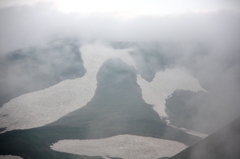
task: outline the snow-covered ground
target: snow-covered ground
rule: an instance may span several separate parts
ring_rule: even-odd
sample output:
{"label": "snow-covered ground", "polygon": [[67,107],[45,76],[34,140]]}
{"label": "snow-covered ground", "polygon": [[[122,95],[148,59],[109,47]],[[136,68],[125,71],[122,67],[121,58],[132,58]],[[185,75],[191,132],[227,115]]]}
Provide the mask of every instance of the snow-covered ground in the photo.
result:
{"label": "snow-covered ground", "polygon": [[168,124],[170,123],[170,122],[166,124],[172,127],[176,128],[185,132],[189,134],[203,138],[205,138],[209,135],[195,131],[181,127],[182,128],[179,128],[175,126]]}
{"label": "snow-covered ground", "polygon": [[[98,71],[105,61],[111,58],[119,58],[129,65],[136,67],[134,61],[129,54],[134,49],[114,49],[106,45],[98,43],[84,45],[80,48],[82,59],[87,72],[83,77],[71,80],[66,80],[46,89],[22,95],[3,105],[0,109],[0,128],[6,127],[6,131],[17,129],[25,129],[39,127],[55,121],[65,115],[86,105],[90,101],[94,94],[97,86],[97,82],[96,78]],[[172,69],[167,69],[161,72],[158,72],[152,82],[148,82],[137,75],[137,82],[140,86],[142,90],[142,96],[146,103],[154,105],[154,110],[158,113],[160,117],[167,117],[165,110],[165,100],[177,89],[196,91],[203,90],[197,80],[188,74],[186,70],[177,68]]]}
{"label": "snow-covered ground", "polygon": [[205,91],[200,85],[197,79],[188,74],[186,70],[182,68],[176,68],[172,69],[167,69],[164,71],[159,72],[155,75],[154,79],[150,82],[149,82],[145,80],[139,75],[137,77],[137,82],[140,86],[142,91],[142,96],[146,103],[153,105],[154,107],[153,109],[158,113],[160,117],[168,117],[165,111],[165,106],[166,100],[176,89],[189,90],[194,92],[201,91],[199,90]]}
{"label": "snow-covered ground", "polygon": [[190,134],[203,138],[207,137],[209,135],[195,131],[191,130],[181,127],[180,130],[182,130],[187,133]]}
{"label": "snow-covered ground", "polygon": [[2,156],[4,155],[0,155],[0,159],[22,159],[22,158],[18,156],[6,155]]}
{"label": "snow-covered ground", "polygon": [[170,157],[183,150],[188,146],[181,143],[175,141],[159,139],[155,138],[138,136],[130,135],[120,135],[114,136],[109,138],[93,140],[63,140],[59,141],[51,146],[52,150],[63,152],[75,154],[79,155],[94,156],[100,156],[105,159],[109,159],[111,157],[117,157],[127,159],[155,159],[163,157]]}
{"label": "snow-covered ground", "polygon": [[177,126],[170,125],[170,120],[166,120],[166,124],[172,127],[176,128],[185,132],[189,134],[203,138],[207,137],[209,135],[195,131],[181,127],[182,128],[175,127]]}
{"label": "snow-covered ground", "polygon": [[95,43],[93,44],[88,44],[81,47],[80,50],[86,72],[86,74],[81,78],[70,80],[66,80],[46,89],[22,95],[18,97],[3,105],[0,109],[0,128],[4,127],[8,128],[4,131],[7,131],[17,129],[25,129],[43,126],[56,120],[69,113],[86,105],[90,101],[94,94],[97,86],[97,81],[96,76],[98,71],[105,61],[111,58],[119,58],[131,66],[135,67],[135,63],[128,53],[134,49],[127,49],[117,50],[100,43]]}
{"label": "snow-covered ground", "polygon": [[[205,138],[209,135],[195,131],[191,130],[181,127],[182,128],[178,128],[181,130],[189,134],[203,138]],[[176,127],[175,126],[175,128],[176,128]]]}

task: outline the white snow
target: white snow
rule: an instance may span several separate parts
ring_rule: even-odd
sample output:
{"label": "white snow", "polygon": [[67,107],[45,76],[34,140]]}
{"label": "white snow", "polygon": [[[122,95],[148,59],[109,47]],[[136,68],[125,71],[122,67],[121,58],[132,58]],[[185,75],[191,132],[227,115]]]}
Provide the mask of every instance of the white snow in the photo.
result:
{"label": "white snow", "polygon": [[169,125],[170,124],[170,120],[166,120],[166,124]]}
{"label": "white snow", "polygon": [[205,138],[209,135],[195,131],[191,130],[181,127],[180,129],[189,134],[197,136],[203,138]]}
{"label": "white snow", "polygon": [[177,126],[169,125],[170,121],[167,125],[171,126],[172,127],[176,128],[185,132],[189,134],[203,138],[205,138],[209,135],[195,131],[181,127],[182,128],[175,127]]}
{"label": "white snow", "polygon": [[26,94],[13,99],[7,103],[3,105],[0,109],[0,127],[4,127],[8,128],[3,132],[16,129],[27,129],[42,126],[55,121],[65,115],[86,105],[90,101],[94,94],[97,86],[97,82],[96,77],[98,71],[105,61],[111,58],[119,58],[131,66],[135,67],[135,63],[128,53],[134,49],[127,49],[117,50],[100,43],[94,43],[85,45],[80,48],[81,54],[83,61],[84,66],[87,72],[83,77],[71,80],[66,80],[46,89]]}
{"label": "white snow", "polygon": [[52,150],[63,152],[75,154],[79,155],[94,156],[100,156],[105,159],[109,159],[111,157],[117,157],[127,159],[155,159],[163,157],[170,157],[183,150],[188,146],[181,143],[175,141],[159,139],[155,138],[138,136],[130,135],[119,135],[112,137],[103,139],[89,140],[63,140],[59,141],[51,146]]}
{"label": "white snow", "polygon": [[18,156],[6,155],[0,155],[0,159],[22,159],[22,158]]}
{"label": "white snow", "polygon": [[166,100],[174,91],[178,89],[185,90],[189,90],[194,92],[201,91],[199,90],[205,91],[200,85],[198,81],[193,77],[189,75],[185,69],[181,68],[176,68],[172,69],[167,69],[164,71],[159,72],[155,75],[154,79],[150,82],[149,82],[145,80],[139,75],[137,77],[137,82],[140,86],[142,91],[142,96],[146,103],[153,105],[154,107],[153,109],[158,113],[161,118],[164,117],[168,117],[165,111],[165,106]]}
{"label": "white snow", "polygon": [[175,127],[177,126],[170,125],[170,120],[165,120],[167,125],[171,126],[172,127],[176,128],[185,132],[189,134],[203,138],[205,138],[209,135],[195,131],[181,127],[182,128]]}

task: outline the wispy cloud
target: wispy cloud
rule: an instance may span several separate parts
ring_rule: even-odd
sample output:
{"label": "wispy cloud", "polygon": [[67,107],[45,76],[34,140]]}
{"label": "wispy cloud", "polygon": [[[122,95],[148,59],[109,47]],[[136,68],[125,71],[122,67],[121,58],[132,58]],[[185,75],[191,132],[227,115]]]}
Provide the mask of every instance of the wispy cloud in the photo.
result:
{"label": "wispy cloud", "polygon": [[[29,3],[29,1],[2,1],[0,12],[0,55],[6,54],[11,51],[21,48],[33,45],[40,45],[57,38],[76,38],[82,40],[82,42],[94,40],[113,41],[117,41],[166,42],[175,43],[178,49],[174,49],[170,57],[174,58],[174,63],[170,66],[183,66],[190,70],[195,77],[197,77],[204,88],[214,95],[212,107],[218,106],[219,114],[228,111],[232,114],[237,112],[239,100],[238,96],[240,92],[239,84],[240,82],[239,48],[240,36],[240,23],[239,2],[232,0],[227,2],[214,0],[201,2],[197,1],[179,3],[175,1],[168,2],[164,1],[153,1],[149,2],[143,1],[122,2],[112,10],[103,7],[108,2],[113,5],[111,1],[103,1],[99,6],[100,10],[93,7],[94,2],[84,4],[83,1],[78,2],[79,8],[86,6],[90,8],[85,13],[77,12],[63,12],[59,7],[63,1],[61,1],[57,4],[51,1],[44,3]],[[118,10],[123,13],[127,13],[133,8],[147,8],[142,11],[136,9],[133,11],[141,13],[134,16],[119,16]],[[167,6],[165,11],[157,11],[159,7],[163,7]],[[169,14],[163,14],[167,10],[168,8]],[[168,50],[164,54],[169,55]],[[222,115],[226,118],[231,117]],[[201,45],[204,44],[201,51]]]}

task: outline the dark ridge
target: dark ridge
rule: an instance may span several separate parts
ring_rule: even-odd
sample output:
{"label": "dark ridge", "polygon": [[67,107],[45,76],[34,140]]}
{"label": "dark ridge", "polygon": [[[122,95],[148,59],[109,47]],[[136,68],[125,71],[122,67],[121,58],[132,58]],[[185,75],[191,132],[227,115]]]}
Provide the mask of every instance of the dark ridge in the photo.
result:
{"label": "dark ridge", "polygon": [[2,57],[0,57],[0,107],[5,103],[12,99],[21,95],[27,93],[43,89],[49,87],[67,79],[72,79],[82,77],[86,72],[83,66],[83,62],[79,50],[79,46],[76,40],[66,39],[60,40],[55,40],[48,43],[46,45],[19,49],[13,52],[9,53]]}
{"label": "dark ridge", "polygon": [[[43,158],[54,158],[61,159],[70,158],[75,158],[78,156],[69,154],[57,152],[50,149],[51,144],[63,139],[93,139],[104,138],[122,134],[127,134],[173,140],[190,145],[200,140],[200,138],[187,134],[184,132],[166,125],[165,122],[160,119],[157,113],[153,110],[151,105],[146,104],[141,95],[141,90],[136,81],[136,76],[134,68],[127,65],[120,60],[114,59],[106,62],[101,68],[97,76],[98,86],[95,94],[93,98],[86,106],[66,115],[57,121],[45,126],[37,128],[25,130],[17,130],[4,133],[0,135],[0,154],[8,154],[20,156],[24,158],[42,159]],[[79,156],[79,158],[84,158],[83,156]]]}
{"label": "dark ridge", "polygon": [[209,134],[213,131],[214,126],[213,126],[215,121],[215,124],[217,122],[212,119],[214,119],[214,111],[210,109],[210,94],[202,91],[196,92],[189,91],[187,90],[176,90],[172,95],[171,97],[166,100],[166,113],[168,114],[168,118],[170,121],[172,126],[173,125],[179,127],[183,127],[192,130],[204,133]]}
{"label": "dark ridge", "polygon": [[[177,52],[177,47],[176,45],[172,43],[148,42],[131,42],[133,43],[125,42],[113,42],[111,43],[113,47],[113,48],[120,49],[128,48],[131,47],[136,48],[138,49],[130,53],[131,57],[132,56],[135,61],[137,66],[137,70],[141,77],[150,82],[154,77],[157,72],[165,70],[167,68],[172,68],[176,62],[177,56],[173,56],[173,53]],[[168,46],[170,47],[166,47],[166,45]]]}
{"label": "dark ridge", "polygon": [[184,150],[171,158],[172,159],[239,159],[240,157],[240,118],[239,118],[229,124],[218,131],[212,134],[206,138],[194,145]]}
{"label": "dark ridge", "polygon": [[[230,122],[236,118],[239,113],[239,109],[235,106],[236,107],[231,106],[232,110],[227,106],[223,107],[222,105],[220,108],[218,101],[216,101],[217,97],[212,93],[207,93],[202,91],[194,92],[186,90],[176,90],[166,101],[166,112],[171,123],[171,125],[181,128],[181,127],[200,132],[207,134],[211,134]],[[231,116],[225,114],[232,114]]]}
{"label": "dark ridge", "polygon": [[4,131],[5,129],[6,131],[6,127],[2,128],[0,128],[0,132]]}
{"label": "dark ridge", "polygon": [[121,158],[115,157],[111,157],[107,156],[108,158],[113,159],[123,159]]}
{"label": "dark ridge", "polygon": [[[116,49],[135,48],[136,50],[130,53],[130,54],[136,62],[137,70],[141,77],[148,81],[152,81],[156,73],[160,71],[163,71],[168,68],[172,68],[176,66],[177,63],[177,65],[181,65],[185,67],[190,67],[190,63],[183,59],[181,60],[185,61],[180,64],[181,58],[183,58],[182,54],[186,53],[185,52],[185,48],[182,46],[188,45],[190,44],[188,44],[176,42],[166,42],[162,41],[154,42],[123,42],[119,41],[119,42],[115,41],[117,42],[111,42],[111,46]],[[191,62],[193,62],[198,61],[196,60],[205,56],[209,53],[210,48],[208,44],[204,43],[192,43],[192,51],[194,56],[190,56]]]}
{"label": "dark ridge", "polygon": [[84,107],[69,114],[48,126],[71,126],[78,127],[83,125],[83,122],[87,130],[86,136],[89,138],[100,138],[113,136],[119,134],[128,134],[160,138],[178,141],[190,145],[198,140],[200,138],[192,136],[167,125],[159,117],[157,113],[153,110],[151,105],[145,103],[142,97],[140,88],[136,81],[136,75],[134,69],[128,66],[119,59],[107,61],[101,68],[97,76],[98,84],[95,95],[89,103]]}

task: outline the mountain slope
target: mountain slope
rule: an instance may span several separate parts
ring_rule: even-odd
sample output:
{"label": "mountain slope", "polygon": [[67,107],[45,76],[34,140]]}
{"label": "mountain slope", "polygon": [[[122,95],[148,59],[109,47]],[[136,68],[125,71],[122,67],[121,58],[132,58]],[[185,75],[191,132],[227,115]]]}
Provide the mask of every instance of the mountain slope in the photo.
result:
{"label": "mountain slope", "polygon": [[239,159],[240,157],[240,118],[237,119],[218,131],[209,136],[203,140],[192,146],[184,150],[178,154],[172,157],[171,159]]}
{"label": "mountain slope", "polygon": [[28,48],[22,48],[9,53],[5,55],[0,55],[0,108],[5,103],[14,98],[24,94],[43,89],[54,85],[62,81],[69,79],[74,79],[82,76],[87,72],[83,66],[83,61],[81,57],[81,53],[79,51],[79,46],[76,40],[68,39],[57,39],[46,43],[47,44],[40,44],[36,46],[32,46]]}
{"label": "mountain slope", "polygon": [[136,82],[136,76],[133,68],[128,66],[121,61],[112,59],[105,63],[99,71],[97,78],[98,80],[98,86],[95,94],[91,101],[86,106],[71,113],[55,122],[46,126],[46,127],[53,126],[71,126],[78,127],[84,124],[88,130],[87,135],[91,138],[107,137],[119,134],[128,134],[155,137],[178,141],[190,145],[195,142],[188,139],[189,137],[196,141],[191,135],[191,137],[181,131],[166,125],[166,123],[160,119],[157,113],[152,108],[152,106],[145,103],[141,96],[141,90],[139,86]]}
{"label": "mountain slope", "polygon": [[[0,107],[0,128],[6,128],[6,130],[2,129],[2,132],[17,129],[26,129],[38,127],[51,123],[57,120],[63,116],[86,105],[92,98],[94,96],[97,85],[97,81],[96,77],[98,72],[100,68],[107,59],[112,58],[119,58],[128,64],[134,66],[134,62],[129,55],[129,51],[133,49],[115,50],[100,43],[94,43],[85,45],[80,48],[81,54],[83,61],[84,67],[87,71],[82,78],[78,78],[70,80],[66,80],[46,89],[26,94],[13,99],[9,102],[4,104],[3,107]],[[31,120],[34,118],[36,120]]]}
{"label": "mountain slope", "polygon": [[[171,96],[170,98],[166,99],[166,112],[168,115],[168,120],[170,120],[171,124],[177,127],[182,128],[181,127],[196,131],[205,133],[210,134],[211,130],[215,128],[218,123],[218,125],[221,123],[216,122],[214,116],[214,110],[213,110],[209,107],[210,99],[211,98],[210,93],[202,92],[204,91],[194,92],[186,90],[176,90]],[[203,123],[210,123],[208,124],[201,124]]]}
{"label": "mountain slope", "polygon": [[[85,106],[63,117],[57,121],[43,127],[25,130],[14,130],[0,135],[0,154],[6,154],[17,155],[26,158],[32,158],[36,159],[45,158],[63,158],[67,156],[69,158],[76,158],[76,156],[64,153],[56,152],[50,149],[51,144],[64,139],[96,139],[109,137],[121,134],[126,134],[151,137],[177,141],[185,144],[190,145],[200,140],[200,138],[187,134],[184,132],[166,125],[166,123],[160,119],[157,113],[152,108],[152,106],[145,103],[141,96],[141,90],[136,81],[136,76],[134,68],[127,65],[120,60],[114,59],[105,63],[100,69],[97,76],[98,86],[95,94],[91,101]],[[83,156],[79,156],[79,158],[83,158]]]}

